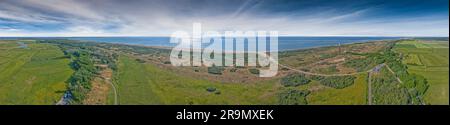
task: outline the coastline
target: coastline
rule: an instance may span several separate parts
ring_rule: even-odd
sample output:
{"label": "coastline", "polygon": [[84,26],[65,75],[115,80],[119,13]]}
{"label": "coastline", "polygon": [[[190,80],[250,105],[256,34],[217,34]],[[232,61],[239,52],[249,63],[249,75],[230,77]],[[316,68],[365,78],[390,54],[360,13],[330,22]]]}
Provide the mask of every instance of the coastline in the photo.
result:
{"label": "coastline", "polygon": [[[304,41],[315,41],[313,40],[288,40],[291,38],[313,38],[318,39],[323,38],[327,38],[328,39],[315,40],[319,42],[330,41],[344,41],[344,42],[337,42],[341,45],[359,44],[364,43],[371,42],[384,41],[388,41],[406,39],[414,39],[414,37],[379,37],[382,38],[390,38],[392,39],[372,40],[350,41],[345,42],[346,41],[344,40],[335,40],[332,38],[362,38],[359,36],[352,37],[348,36],[344,37],[340,36],[319,37],[315,37],[301,36],[295,37],[297,36],[283,36],[283,38],[289,38],[284,40],[279,40],[279,45],[278,52],[283,52],[300,51],[304,50],[320,48],[337,46],[339,46],[335,44],[321,45],[315,45],[304,47],[303,47],[280,49],[280,43],[282,42],[301,41],[297,43],[301,44]],[[131,43],[126,41],[120,42],[97,41],[93,40],[86,40],[70,39],[73,38],[82,38],[80,37],[0,37],[0,40],[38,40],[50,39],[57,40],[65,40],[81,42],[89,42],[106,44],[121,45],[133,46],[140,47],[144,47],[156,49],[163,49],[168,50],[173,48],[175,46],[153,45],[147,45],[135,43]],[[84,38],[137,38],[135,37],[81,37]],[[137,37],[140,38],[155,38],[153,37]],[[378,38],[376,37],[365,37],[368,38]],[[158,38],[164,38],[162,37],[155,37]],[[305,44],[309,44],[311,43],[307,43]],[[444,38],[446,37],[441,37]],[[287,46],[289,45],[284,45]]]}

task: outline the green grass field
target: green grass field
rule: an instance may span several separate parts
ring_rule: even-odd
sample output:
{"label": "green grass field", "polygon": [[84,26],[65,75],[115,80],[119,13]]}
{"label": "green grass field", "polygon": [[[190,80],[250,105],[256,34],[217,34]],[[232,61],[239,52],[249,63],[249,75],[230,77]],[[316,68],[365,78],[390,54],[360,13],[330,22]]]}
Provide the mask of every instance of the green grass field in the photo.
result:
{"label": "green grass field", "polygon": [[[118,87],[119,99],[120,104],[277,104],[276,93],[278,89],[276,81],[269,81],[262,83],[225,83],[213,82],[196,78],[192,78],[172,72],[161,69],[152,64],[139,63],[132,58],[124,55],[121,55],[119,61],[119,69],[118,74],[116,74],[115,83]],[[217,89],[216,92],[209,92],[206,90],[212,87]],[[215,93],[220,90],[220,94]]]}
{"label": "green grass field", "polygon": [[[408,65],[408,72],[418,74],[423,76],[429,81],[430,87],[425,95],[425,101],[430,104],[440,104],[449,105],[449,66],[449,54],[448,42],[433,42],[411,41],[403,41],[395,45],[395,51],[399,52],[407,56],[403,62]],[[414,59],[411,59],[411,55],[415,55]],[[410,65],[415,63],[416,64],[423,64],[421,65]],[[416,48],[412,48],[406,46],[412,46],[412,45]]]}
{"label": "green grass field", "polygon": [[348,87],[341,89],[337,89],[329,87],[324,86],[317,82],[318,81],[314,81],[306,86],[308,87],[306,88],[312,88],[314,87],[319,88],[323,88],[316,91],[314,91],[309,95],[307,96],[308,104],[315,105],[364,105],[366,104],[367,96],[367,74],[362,74],[357,76],[357,79],[355,79],[355,83],[352,85]]}
{"label": "green grass field", "polygon": [[447,43],[439,41],[424,41],[410,40],[406,40],[404,41],[403,41],[399,43],[397,43],[398,47],[405,48],[406,45],[407,46],[412,46],[410,47],[406,47],[407,48],[448,48],[449,46],[447,41]]}
{"label": "green grass field", "polygon": [[412,65],[417,65],[421,66],[423,65],[418,55],[416,54],[408,54],[403,61],[405,64]]}
{"label": "green grass field", "polygon": [[15,42],[5,42],[0,44],[0,56],[1,60],[0,65],[0,104],[53,104],[60,99],[66,89],[66,84],[65,82],[73,72],[69,66],[69,60],[64,58],[57,58],[64,56],[58,47],[46,44],[37,44],[30,42],[24,42],[29,47],[25,48],[18,48],[19,45]]}

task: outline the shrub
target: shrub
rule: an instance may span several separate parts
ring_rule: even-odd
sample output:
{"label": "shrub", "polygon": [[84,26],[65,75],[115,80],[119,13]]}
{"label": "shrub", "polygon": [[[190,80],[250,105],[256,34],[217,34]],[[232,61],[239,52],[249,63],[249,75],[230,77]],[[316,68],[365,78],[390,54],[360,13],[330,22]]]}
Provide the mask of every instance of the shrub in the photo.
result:
{"label": "shrub", "polygon": [[216,88],[212,87],[209,87],[206,89],[208,92],[212,92],[216,91]]}
{"label": "shrub", "polygon": [[289,75],[281,79],[281,84],[286,87],[291,87],[291,86],[295,87],[296,86],[308,84],[310,81],[310,80],[306,78],[303,74],[293,74]]}
{"label": "shrub", "polygon": [[307,103],[306,96],[310,94],[310,91],[308,90],[301,90],[289,89],[287,90],[282,92],[278,94],[278,100],[279,104],[284,105],[306,105]]}
{"label": "shrub", "polygon": [[165,61],[162,63],[167,64],[171,64],[171,62],[169,61]]}
{"label": "shrub", "polygon": [[234,66],[237,68],[246,68],[243,66]]}
{"label": "shrub", "polygon": [[260,73],[259,69],[257,69],[251,68],[253,69],[249,69],[249,72],[253,74],[259,74]]}
{"label": "shrub", "polygon": [[145,63],[147,61],[140,59],[136,59],[137,62],[141,63]]}
{"label": "shrub", "polygon": [[211,66],[213,67],[208,67],[208,73],[217,75],[221,75],[224,69],[223,67]]}
{"label": "shrub", "polygon": [[311,77],[310,75],[310,79],[314,80],[319,81],[323,80],[325,77],[321,76],[312,75]]}
{"label": "shrub", "polygon": [[329,76],[331,77],[326,77],[320,81],[321,84],[327,86],[338,89],[340,89],[350,86],[354,83],[354,79],[357,77],[351,76]]}

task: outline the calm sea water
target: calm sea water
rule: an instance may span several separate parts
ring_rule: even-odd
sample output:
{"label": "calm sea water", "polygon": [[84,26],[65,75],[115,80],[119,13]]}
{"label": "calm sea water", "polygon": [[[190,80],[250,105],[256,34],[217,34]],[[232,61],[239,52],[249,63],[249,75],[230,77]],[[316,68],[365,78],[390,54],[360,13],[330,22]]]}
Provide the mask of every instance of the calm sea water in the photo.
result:
{"label": "calm sea water", "polygon": [[[348,44],[352,43],[365,42],[379,40],[391,40],[400,39],[403,37],[279,37],[279,45],[278,50],[287,50],[300,49],[317,47],[330,46],[335,46],[339,44]],[[67,39],[74,40],[89,41],[100,42],[111,43],[130,44],[137,45],[154,46],[173,47],[177,45],[169,42],[170,37],[62,37],[54,38],[48,37],[46,38],[37,38],[40,39]],[[5,37],[1,38],[0,39],[25,39],[23,38]]]}
{"label": "calm sea water", "polygon": [[[348,44],[352,43],[365,42],[379,40],[390,40],[401,39],[401,37],[279,37],[278,48],[280,50],[287,50],[300,49],[317,47],[330,46],[334,46],[339,44]],[[68,39],[74,40],[93,41],[98,42],[115,43],[132,44],[137,45],[156,46],[173,47],[177,45],[169,42],[171,38],[167,37],[73,37]]]}

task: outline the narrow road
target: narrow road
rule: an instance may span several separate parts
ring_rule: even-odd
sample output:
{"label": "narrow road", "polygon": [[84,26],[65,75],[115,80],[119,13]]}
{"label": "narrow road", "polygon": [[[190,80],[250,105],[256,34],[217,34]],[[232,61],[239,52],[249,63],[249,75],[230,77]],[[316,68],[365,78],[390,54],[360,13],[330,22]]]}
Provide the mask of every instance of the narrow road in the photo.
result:
{"label": "narrow road", "polygon": [[308,75],[323,76],[327,76],[325,77],[330,76],[350,76],[364,73],[371,72],[372,69],[367,71],[362,72],[358,72],[346,74],[324,74],[316,73],[308,72],[304,71],[289,67],[290,66],[281,65],[283,64],[278,64],[279,66],[284,67],[297,72]]}
{"label": "narrow road", "polygon": [[[113,83],[112,81],[113,73],[112,69],[108,68],[106,69],[105,69],[101,72],[103,72],[101,76],[101,77],[104,81],[105,82],[111,85],[114,93],[114,105],[118,105],[118,98],[117,89]],[[103,66],[106,67],[108,66]]]}
{"label": "narrow road", "polygon": [[397,75],[394,73],[396,72],[392,72],[394,71],[386,64],[385,65],[390,72],[394,75],[399,83],[404,83],[400,80],[399,76],[398,78]]}
{"label": "narrow road", "polygon": [[105,78],[106,82],[108,83],[112,86],[114,93],[114,105],[118,105],[118,99],[117,90],[114,84],[112,83],[110,78]]}

